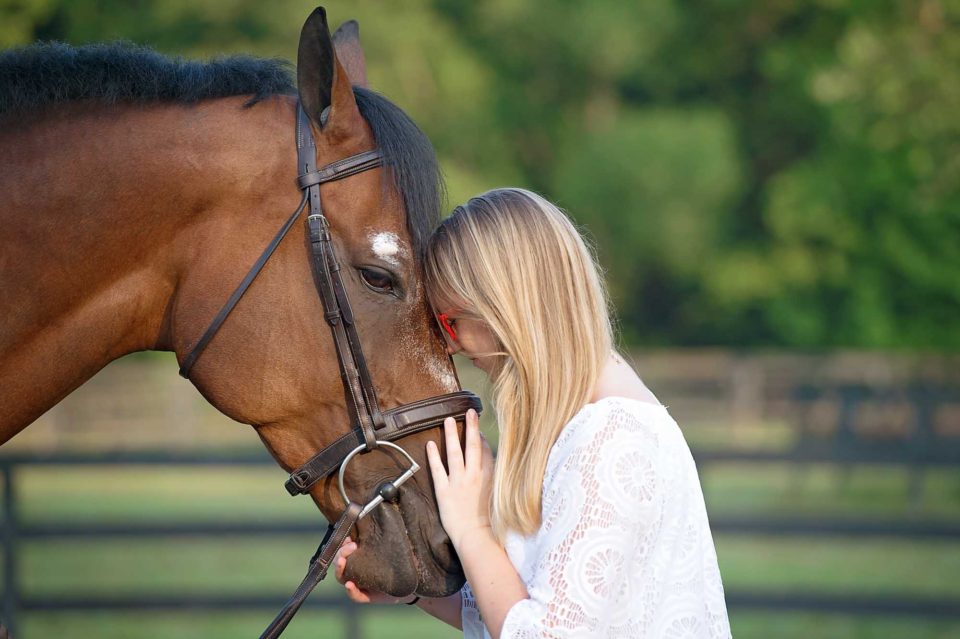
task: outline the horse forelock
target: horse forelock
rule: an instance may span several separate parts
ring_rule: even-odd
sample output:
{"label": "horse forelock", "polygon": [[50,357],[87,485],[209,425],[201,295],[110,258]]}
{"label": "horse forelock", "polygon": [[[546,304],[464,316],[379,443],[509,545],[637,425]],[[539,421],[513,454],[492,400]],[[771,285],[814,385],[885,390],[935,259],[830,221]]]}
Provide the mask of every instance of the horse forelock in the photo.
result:
{"label": "horse forelock", "polygon": [[354,92],[361,114],[370,126],[377,145],[384,157],[384,161],[403,200],[406,216],[406,223],[415,257],[419,261],[430,235],[439,223],[440,211],[445,193],[444,183],[434,149],[428,138],[401,109],[381,95],[370,90],[354,86]]}

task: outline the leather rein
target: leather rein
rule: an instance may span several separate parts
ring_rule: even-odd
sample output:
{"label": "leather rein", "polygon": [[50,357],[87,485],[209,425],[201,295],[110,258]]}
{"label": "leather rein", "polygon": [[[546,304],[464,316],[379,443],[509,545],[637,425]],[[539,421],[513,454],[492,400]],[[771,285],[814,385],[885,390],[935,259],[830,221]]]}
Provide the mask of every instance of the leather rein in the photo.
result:
{"label": "leather rein", "polygon": [[[323,212],[319,185],[346,178],[384,165],[380,150],[366,151],[334,162],[316,169],[316,146],[309,119],[298,102],[296,132],[298,159],[297,185],[303,192],[302,200],[265,249],[181,364],[180,375],[188,379],[192,367],[266,263],[309,202],[309,213],[305,222],[309,239],[311,270],[335,344],[342,381],[348,397],[348,406],[353,424],[349,431],[325,447],[292,473],[285,483],[286,490],[292,495],[306,494],[318,482],[339,468],[338,486],[346,507],[337,522],[329,526],[325,536],[310,562],[307,574],[294,594],[262,635],[260,639],[273,639],[279,636],[317,583],[323,579],[335,554],[355,523],[379,504],[398,499],[400,486],[420,468],[407,452],[392,442],[417,432],[442,426],[444,419],[451,416],[463,421],[468,409],[483,410],[478,396],[466,390],[428,398],[386,410],[381,410],[355,325],[353,315],[340,273],[341,267],[336,258],[328,221]],[[374,450],[380,447],[395,449],[403,455],[409,465],[397,478],[378,487],[377,494],[364,505],[353,502],[347,495],[344,486],[344,473],[348,463],[355,455]]]}

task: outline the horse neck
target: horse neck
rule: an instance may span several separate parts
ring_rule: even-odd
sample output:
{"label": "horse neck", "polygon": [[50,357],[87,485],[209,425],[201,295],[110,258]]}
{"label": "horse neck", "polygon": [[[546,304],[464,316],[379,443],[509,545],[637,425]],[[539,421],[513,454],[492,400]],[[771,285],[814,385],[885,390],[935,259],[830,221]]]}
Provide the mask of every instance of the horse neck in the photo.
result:
{"label": "horse neck", "polygon": [[0,288],[0,405],[7,407],[0,417],[0,443],[4,442],[114,359],[138,350],[169,350],[165,325],[183,272],[203,249],[198,243],[230,217],[243,216],[263,197],[253,189],[257,179],[288,183],[293,165],[282,151],[291,147],[292,110],[284,99],[245,111],[239,97],[186,106],[166,106],[62,109],[21,131],[0,133],[0,192],[10,194],[0,209]]}

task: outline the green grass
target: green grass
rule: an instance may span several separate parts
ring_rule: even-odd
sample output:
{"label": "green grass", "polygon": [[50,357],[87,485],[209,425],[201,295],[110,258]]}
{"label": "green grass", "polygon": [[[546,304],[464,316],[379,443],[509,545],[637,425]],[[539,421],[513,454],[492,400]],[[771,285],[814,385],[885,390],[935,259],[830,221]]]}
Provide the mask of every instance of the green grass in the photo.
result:
{"label": "green grass", "polygon": [[[27,594],[40,597],[82,592],[91,595],[118,594],[157,594],[212,593],[239,594],[266,591],[283,595],[292,590],[303,576],[309,559],[322,537],[322,531],[315,536],[239,537],[205,537],[164,540],[120,540],[36,541],[25,544],[20,554],[21,584]],[[331,578],[321,583],[316,592],[340,596],[342,588]]]}
{"label": "green grass", "polygon": [[[267,591],[284,594],[299,580],[319,537],[295,535],[263,539],[232,537],[161,540],[122,540],[36,541],[25,544],[20,553],[21,584],[29,595],[39,597],[83,592],[90,595],[115,593],[138,594],[228,593],[237,594]],[[779,537],[775,538],[717,535],[715,540],[725,585],[729,588],[739,588],[960,597],[960,541],[929,540],[919,543],[907,540]],[[339,597],[340,586],[330,579],[319,586],[318,592]]]}
{"label": "green grass", "polygon": [[[168,639],[233,639],[258,636],[272,619],[274,611],[225,613],[190,612],[162,614],[152,613],[54,613],[29,615],[23,624],[22,636],[27,638],[90,639]],[[365,613],[358,621],[361,637],[388,637],[392,639],[452,639],[463,634],[415,610],[397,610],[378,608]],[[345,614],[335,611],[302,610],[283,633],[284,639],[331,639],[345,636],[346,626]]]}
{"label": "green grass", "polygon": [[915,519],[960,519],[960,473],[952,469],[929,469],[923,475],[923,488],[920,500],[913,504],[909,494],[910,474],[905,468],[893,466],[860,466],[844,471],[834,465],[818,464],[803,467],[772,464],[754,465],[720,464],[700,468],[700,475],[708,510],[712,513],[739,514],[763,514],[785,516],[873,517]]}
{"label": "green grass", "polygon": [[715,535],[715,542],[725,589],[738,589],[841,593],[867,595],[899,595],[960,598],[960,582],[956,578],[960,573],[960,540],[934,540],[860,539],[840,538],[766,537]]}
{"label": "green grass", "polygon": [[[54,613],[28,616],[23,625],[22,637],[56,637],[60,639],[167,639],[232,639],[257,636],[271,619],[272,612],[257,613],[173,613],[167,614],[143,613]],[[842,615],[823,615],[746,612],[732,615],[731,622],[734,637],[742,639],[775,637],[779,639],[879,639],[907,638],[914,639],[952,639],[960,635],[960,622],[880,617],[867,619]],[[364,614],[360,623],[361,636],[366,638],[415,639],[452,639],[462,636],[459,632],[413,610],[379,610]],[[284,639],[331,639],[343,637],[346,625],[342,613],[303,610],[284,633]]]}
{"label": "green grass", "polygon": [[[26,522],[167,521],[316,521],[318,534],[247,538],[230,536],[216,538],[35,540],[23,543],[19,555],[22,587],[29,596],[242,594],[267,591],[285,598],[299,581],[326,523],[308,499],[290,499],[282,489],[283,472],[273,467],[227,468],[135,468],[29,468],[17,475],[19,515]],[[960,597],[960,540],[862,539],[717,535],[715,539],[726,589],[927,597]],[[960,519],[960,473],[952,469],[930,471],[925,475],[922,501],[912,505],[908,494],[909,474],[901,468],[861,467],[844,474],[825,464],[802,469],[774,465],[756,466],[718,465],[701,469],[710,515],[754,515]],[[88,637],[119,638],[163,637],[206,638],[256,636],[276,611],[250,611],[239,613],[202,612],[152,613],[33,613],[22,619],[20,639]],[[903,617],[859,617],[835,614],[770,613],[734,609],[730,617],[737,638],[878,637],[944,638],[960,635],[960,620],[945,621]],[[410,608],[364,608],[360,623],[364,637],[452,638],[460,634]],[[304,611],[284,637],[343,637],[345,620],[341,611]],[[318,587],[321,596],[344,597],[339,586],[332,578]]]}
{"label": "green grass", "polygon": [[[201,521],[258,519],[306,521],[323,519],[308,498],[290,499],[282,487],[286,474],[274,467],[173,468],[153,467],[81,468],[27,468],[17,475],[19,515],[26,521],[91,521],[168,520],[172,517]],[[845,474],[832,465],[813,465],[804,468],[778,465],[719,465],[700,468],[709,512],[793,515],[867,516],[960,519],[960,473],[951,469],[932,469],[924,473],[922,500],[915,504],[908,499],[909,473],[900,467],[858,467]]]}
{"label": "green grass", "polygon": [[960,622],[954,621],[914,619],[881,616],[866,618],[841,615],[779,613],[743,612],[731,615],[731,630],[735,639],[771,638],[786,639],[953,639],[960,636]]}
{"label": "green grass", "polygon": [[18,474],[19,516],[25,521],[37,522],[52,521],[88,522],[119,521],[166,521],[173,518],[195,521],[250,520],[317,520],[318,526],[325,527],[325,520],[308,497],[292,498],[285,491],[283,483],[287,476],[281,469],[268,466],[195,468],[187,467],[121,467],[108,468],[28,468]]}

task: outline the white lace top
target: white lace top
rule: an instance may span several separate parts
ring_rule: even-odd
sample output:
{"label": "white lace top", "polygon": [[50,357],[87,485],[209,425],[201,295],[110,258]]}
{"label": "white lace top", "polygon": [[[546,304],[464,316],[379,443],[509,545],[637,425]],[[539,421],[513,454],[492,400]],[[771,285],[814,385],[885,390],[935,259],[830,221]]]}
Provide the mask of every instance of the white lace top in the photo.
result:
{"label": "white lace top", "polygon": [[[530,597],[515,604],[507,614],[501,634],[502,639],[589,637],[632,638],[728,638],[730,633],[720,574],[695,464],[679,428],[664,407],[631,399],[610,397],[585,406],[564,428],[549,455],[542,496],[542,527],[532,536],[507,535],[506,550]],[[489,638],[468,583],[461,592],[464,636],[469,639]]]}

